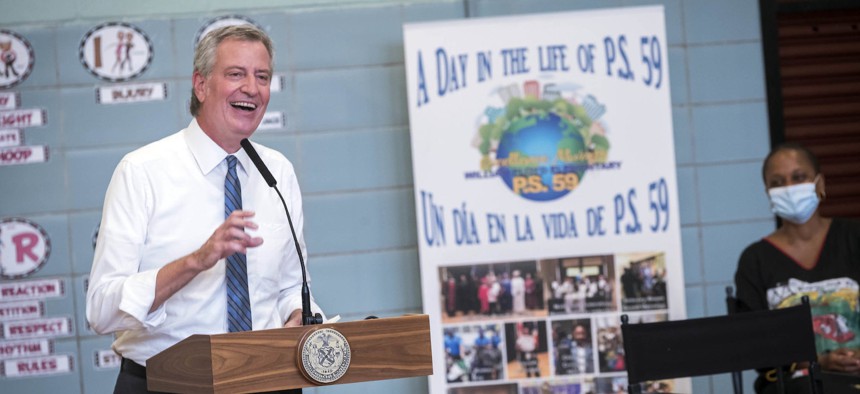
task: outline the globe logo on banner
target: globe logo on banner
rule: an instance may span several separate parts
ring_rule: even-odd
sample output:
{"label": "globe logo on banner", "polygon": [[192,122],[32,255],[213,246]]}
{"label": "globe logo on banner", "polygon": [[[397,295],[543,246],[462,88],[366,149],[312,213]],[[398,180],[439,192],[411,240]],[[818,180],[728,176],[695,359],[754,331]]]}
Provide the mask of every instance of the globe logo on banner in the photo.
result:
{"label": "globe logo on banner", "polygon": [[484,112],[487,121],[479,126],[476,146],[482,156],[480,166],[482,171],[498,175],[510,190],[521,197],[534,201],[550,201],[563,197],[577,188],[593,165],[607,162],[610,144],[606,134],[606,128],[600,120],[606,109],[593,95],[581,95],[579,85],[546,84],[541,93],[539,81],[530,80],[523,83],[524,96],[516,83],[498,89],[498,93],[506,105],[502,108],[489,106]]}
{"label": "globe logo on banner", "polygon": [[111,22],[96,26],[84,35],[79,47],[79,57],[82,64],[91,74],[100,79],[110,82],[121,82],[130,80],[142,74],[151,64],[153,56],[152,44],[146,34],[138,28],[130,24],[117,22]]}

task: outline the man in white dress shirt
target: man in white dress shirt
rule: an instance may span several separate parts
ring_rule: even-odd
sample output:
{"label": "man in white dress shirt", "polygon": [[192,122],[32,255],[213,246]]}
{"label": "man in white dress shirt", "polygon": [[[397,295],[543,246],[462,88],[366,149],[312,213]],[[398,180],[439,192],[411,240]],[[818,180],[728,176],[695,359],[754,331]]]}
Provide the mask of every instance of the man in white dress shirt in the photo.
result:
{"label": "man in white dress shirt", "polygon": [[[269,102],[273,63],[273,44],[267,34],[252,25],[220,28],[208,34],[195,49],[193,83],[190,112],[194,118],[187,128],[126,155],[116,168],[106,194],[102,218],[87,295],[87,319],[96,333],[115,333],[114,350],[124,359],[115,392],[146,392],[145,365],[149,358],[192,334],[212,334],[228,332],[225,258],[236,253],[245,254],[252,330],[301,325],[301,272],[297,251],[276,191],[269,188],[239,143],[252,135],[262,120]],[[301,195],[292,164],[279,152],[254,143],[262,159],[267,164],[288,204],[303,256],[306,256]],[[230,155],[241,189],[241,207],[225,217],[225,183]],[[312,301],[313,312],[321,312],[319,307]]]}

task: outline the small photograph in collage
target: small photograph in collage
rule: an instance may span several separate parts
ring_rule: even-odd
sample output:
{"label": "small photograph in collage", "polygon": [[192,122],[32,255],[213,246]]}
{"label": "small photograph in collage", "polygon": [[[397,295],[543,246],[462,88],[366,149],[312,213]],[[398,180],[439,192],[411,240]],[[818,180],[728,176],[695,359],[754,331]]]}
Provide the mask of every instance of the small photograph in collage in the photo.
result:
{"label": "small photograph in collage", "polygon": [[589,377],[588,378],[572,379],[559,379],[540,382],[522,382],[520,385],[520,394],[596,394],[594,389],[593,378]]}
{"label": "small photograph in collage", "polygon": [[449,327],[444,329],[444,341],[446,365],[446,379],[448,383],[456,383],[486,381],[500,380],[504,379],[503,362],[502,329],[501,324],[484,324],[459,327]]}
{"label": "small photograph in collage", "polygon": [[543,260],[539,261],[539,266],[544,276],[544,281],[550,284],[549,298],[547,302],[549,313],[553,315],[566,314],[580,314],[618,310],[618,302],[615,290],[616,279],[614,259],[613,255],[602,255],[598,256],[572,257]]}
{"label": "small photograph in collage", "polygon": [[595,379],[594,384],[594,394],[626,394],[628,391],[628,381],[626,376],[614,376],[610,377],[600,377]]}
{"label": "small photograph in collage", "polygon": [[620,278],[622,303],[622,310],[626,312],[631,311],[658,310],[667,308],[667,278],[665,254],[661,252],[650,252],[646,253],[632,253],[615,255],[618,268],[621,272]]}
{"label": "small photograph in collage", "polygon": [[447,394],[517,394],[517,383],[510,383],[508,384],[473,386],[466,386],[450,388],[447,390]]}
{"label": "small photograph in collage", "polygon": [[629,324],[648,323],[669,321],[669,317],[668,313],[662,312],[660,313],[654,313],[628,314],[628,318]]}
{"label": "small photograph in collage", "polygon": [[566,375],[589,374],[595,372],[595,359],[591,320],[587,318],[568,320],[559,320],[551,322],[553,345],[553,366],[555,375]]}
{"label": "small photograph in collage", "polygon": [[596,316],[594,320],[596,328],[596,332],[598,355],[598,365],[600,373],[621,372],[626,371],[624,347],[623,339],[621,333],[621,322],[619,316]]}
{"label": "small photograph in collage", "polygon": [[642,385],[641,388],[643,394],[650,394],[671,393],[675,392],[675,380],[660,380],[658,381],[654,381],[648,382]]}
{"label": "small photograph in collage", "polygon": [[507,357],[507,369],[510,379],[536,378],[550,376],[550,365],[546,333],[546,321],[527,321],[505,324],[505,333]]}
{"label": "small photograph in collage", "polygon": [[535,261],[516,262],[440,267],[439,272],[442,323],[453,323],[515,317],[547,317],[544,301],[544,283]]}

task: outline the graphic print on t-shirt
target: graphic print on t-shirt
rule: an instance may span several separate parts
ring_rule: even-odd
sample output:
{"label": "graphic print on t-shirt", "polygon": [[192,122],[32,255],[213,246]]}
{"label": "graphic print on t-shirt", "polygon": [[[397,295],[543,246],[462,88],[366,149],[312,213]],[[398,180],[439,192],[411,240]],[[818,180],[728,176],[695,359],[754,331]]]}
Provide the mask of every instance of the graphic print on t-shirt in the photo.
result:
{"label": "graphic print on t-shirt", "polygon": [[784,308],[800,304],[803,296],[809,297],[813,320],[813,325],[816,336],[816,347],[819,352],[841,348],[855,348],[860,347],[860,317],[858,309],[858,294],[860,294],[860,285],[852,279],[845,277],[810,283],[792,278],[787,284],[782,284],[768,290],[767,297],[770,309]]}

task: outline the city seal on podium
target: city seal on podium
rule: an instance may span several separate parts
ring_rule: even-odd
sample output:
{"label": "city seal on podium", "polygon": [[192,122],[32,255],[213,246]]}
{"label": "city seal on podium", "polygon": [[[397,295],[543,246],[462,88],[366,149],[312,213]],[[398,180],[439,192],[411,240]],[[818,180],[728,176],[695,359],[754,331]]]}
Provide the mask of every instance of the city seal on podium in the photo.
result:
{"label": "city seal on podium", "polygon": [[348,370],[350,364],[351,352],[347,339],[337,330],[330,328],[320,328],[315,330],[308,331],[301,340],[298,347],[298,367],[305,377],[314,382],[321,384],[327,384],[332,383],[343,377]]}

